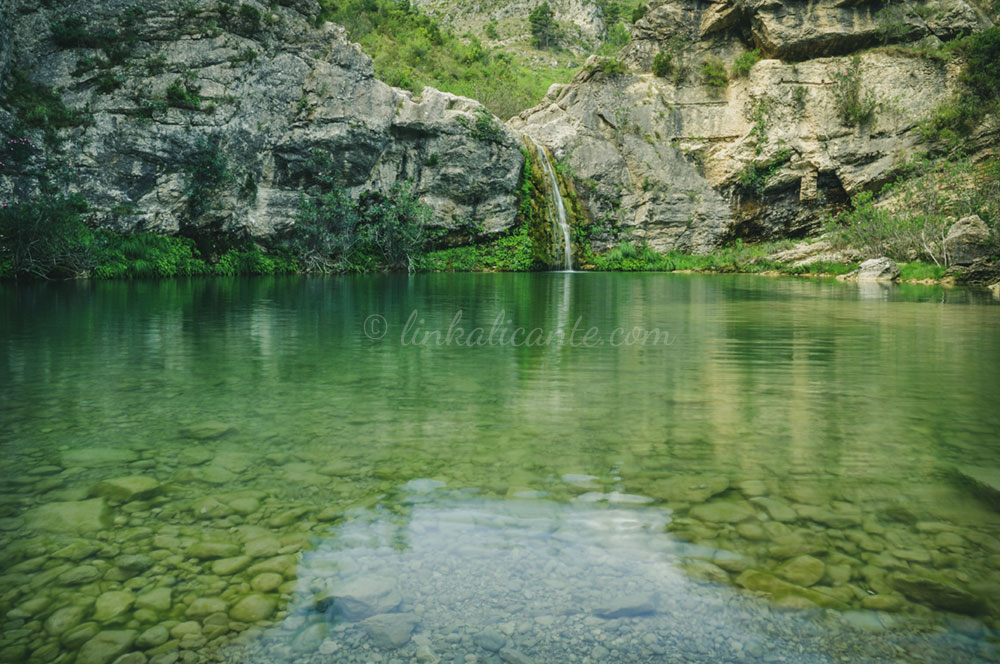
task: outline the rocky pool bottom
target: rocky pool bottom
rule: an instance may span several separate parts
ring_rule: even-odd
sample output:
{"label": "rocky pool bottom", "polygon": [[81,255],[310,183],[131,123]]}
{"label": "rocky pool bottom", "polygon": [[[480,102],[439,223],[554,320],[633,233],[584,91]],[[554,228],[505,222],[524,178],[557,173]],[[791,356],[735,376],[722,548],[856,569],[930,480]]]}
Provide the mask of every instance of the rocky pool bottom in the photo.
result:
{"label": "rocky pool bottom", "polygon": [[822,475],[742,478],[731,474],[546,475],[524,485],[497,477],[477,488],[468,477],[410,469],[410,478],[347,458],[330,459],[270,443],[266,454],[240,444],[225,424],[209,423],[187,428],[173,445],[70,448],[14,454],[8,460],[0,523],[3,562],[0,661],[79,664],[172,664],[176,662],[746,662],[983,662],[999,660],[1000,542],[995,514],[953,477],[933,486],[852,485]]}

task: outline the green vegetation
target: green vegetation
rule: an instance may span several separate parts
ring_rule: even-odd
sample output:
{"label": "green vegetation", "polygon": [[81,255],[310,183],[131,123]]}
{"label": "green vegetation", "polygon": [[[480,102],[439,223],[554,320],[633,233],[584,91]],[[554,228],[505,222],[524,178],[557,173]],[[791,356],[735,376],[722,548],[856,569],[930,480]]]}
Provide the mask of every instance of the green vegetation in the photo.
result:
{"label": "green vegetation", "polygon": [[725,89],[728,85],[729,79],[723,62],[717,58],[713,57],[708,57],[702,64],[701,70],[703,83],[711,88],[720,89]]}
{"label": "green vegetation", "polygon": [[904,281],[935,280],[941,279],[944,275],[946,271],[946,267],[919,261],[913,261],[900,266],[901,273],[899,278]]}
{"label": "green vegetation", "polygon": [[881,203],[877,203],[874,192],[863,192],[852,198],[852,209],[839,215],[827,225],[835,245],[857,249],[867,257],[887,256],[903,263],[919,259],[930,261],[939,266],[948,266],[950,261],[944,240],[951,225],[958,219],[971,214],[977,214],[992,231],[995,241],[1000,238],[1000,159],[994,158],[983,163],[974,163],[970,160],[922,159],[909,165],[902,180],[886,185],[880,192]]}
{"label": "green vegetation", "polygon": [[345,27],[351,40],[357,42],[373,57],[377,76],[389,84],[419,93],[427,85],[449,92],[477,99],[499,117],[506,119],[535,104],[543,97],[551,84],[568,82],[575,71],[565,67],[541,67],[526,60],[522,65],[512,53],[487,48],[472,34],[457,36],[409,3],[393,0],[322,0],[319,19],[332,21]]}
{"label": "green vegetation", "polygon": [[196,219],[209,210],[216,195],[223,186],[233,181],[234,177],[229,167],[227,158],[215,140],[201,139],[194,152],[185,165],[185,191],[187,198],[188,213],[192,219]]}
{"label": "green vegetation", "polygon": [[616,247],[603,254],[594,257],[594,269],[601,271],[669,271],[674,269],[674,264],[665,256],[653,250],[644,244],[637,247],[629,241],[623,241]]}
{"label": "green vegetation", "polygon": [[463,116],[458,118],[458,122],[469,130],[471,135],[479,141],[502,144],[505,137],[502,125],[496,122],[493,115],[486,108],[481,108],[477,110],[474,122],[469,122],[467,118]]}
{"label": "green vegetation", "polygon": [[13,133],[19,133],[19,129],[41,129],[45,131],[47,139],[54,140],[56,130],[85,124],[90,120],[86,114],[67,108],[59,96],[49,88],[31,82],[24,73],[18,70],[12,70],[5,96],[0,101],[15,114],[17,125]]}
{"label": "green vegetation", "polygon": [[556,46],[560,38],[560,32],[559,27],[555,20],[554,11],[546,1],[532,9],[529,15],[529,24],[534,45],[540,49],[549,49]]}
{"label": "green vegetation", "polygon": [[833,83],[832,91],[838,116],[842,124],[846,126],[864,126],[870,124],[875,119],[878,103],[873,92],[862,87],[861,57],[853,56],[845,67],[832,74]]}
{"label": "green vegetation", "polygon": [[325,272],[368,272],[380,269],[415,269],[428,240],[427,225],[430,219],[430,210],[417,200],[407,182],[396,182],[388,193],[366,192],[355,201],[339,181],[334,167],[328,156],[316,152],[310,165],[310,174],[315,182],[302,197],[294,226],[279,241],[279,246],[299,257],[306,269]]}
{"label": "green vegetation", "polygon": [[954,97],[937,108],[919,127],[927,140],[939,140],[953,150],[979,124],[986,115],[1000,111],[1000,28],[994,27],[984,31],[950,43],[949,50],[956,52],[966,59],[959,81],[962,88]]}
{"label": "green vegetation", "polygon": [[182,77],[178,77],[166,88],[165,95],[166,101],[168,105],[178,108],[190,110],[201,110],[200,87],[195,84],[192,75],[189,74]]}
{"label": "green vegetation", "polygon": [[733,78],[737,78],[746,77],[754,65],[762,59],[759,48],[746,52],[736,57],[733,63],[732,71]]}
{"label": "green vegetation", "polygon": [[591,71],[602,73],[612,77],[622,76],[628,71],[624,61],[616,58],[606,57],[601,57],[591,67]]}
{"label": "green vegetation", "polygon": [[740,173],[738,177],[739,186],[743,192],[759,199],[763,198],[769,179],[781,169],[790,159],[791,153],[790,149],[785,148],[777,152],[774,157],[761,164],[753,163],[748,164]]}
{"label": "green vegetation", "polygon": [[654,58],[652,66],[652,71],[657,77],[668,78],[674,73],[674,57],[672,53],[665,51],[660,51]]}
{"label": "green vegetation", "polygon": [[532,271],[542,267],[536,262],[534,244],[526,224],[518,224],[512,232],[483,243],[428,252],[417,263],[419,271]]}

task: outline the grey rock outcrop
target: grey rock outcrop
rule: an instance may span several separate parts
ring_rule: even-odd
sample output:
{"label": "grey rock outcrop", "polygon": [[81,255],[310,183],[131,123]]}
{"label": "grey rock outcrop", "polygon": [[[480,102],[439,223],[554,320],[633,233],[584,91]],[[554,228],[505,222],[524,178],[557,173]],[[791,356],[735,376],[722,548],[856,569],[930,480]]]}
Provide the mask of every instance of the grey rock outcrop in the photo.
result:
{"label": "grey rock outcrop", "polygon": [[950,227],[944,242],[951,264],[956,265],[969,265],[991,253],[992,236],[988,227],[977,215],[970,215],[959,220]]}
{"label": "grey rock outcrop", "polygon": [[891,259],[884,257],[868,259],[862,263],[857,271],[853,276],[857,281],[862,282],[892,281],[898,278],[901,272],[899,266]]}
{"label": "grey rock outcrop", "polygon": [[[372,62],[339,26],[327,23],[315,29],[309,21],[320,12],[313,0],[267,6],[249,3],[261,13],[261,25],[250,31],[220,14],[222,5],[200,3],[182,12],[177,1],[159,0],[143,4],[141,17],[127,29],[137,40],[126,63],[105,70],[80,72],[80,59],[103,57],[98,49],[58,46],[49,27],[64,18],[58,8],[22,3],[12,32],[4,29],[0,42],[0,72],[7,42],[14,37],[16,66],[33,80],[61,91],[64,102],[73,109],[89,109],[90,122],[63,132],[63,150],[76,187],[90,202],[97,222],[124,230],[197,233],[217,231],[265,237],[293,223],[302,189],[315,178],[309,162],[314,150],[328,156],[340,180],[354,196],[367,191],[386,191],[395,181],[410,180],[418,197],[432,208],[435,223],[450,230],[478,227],[488,234],[508,228],[514,222],[518,181],[523,163],[519,138],[474,101],[428,88],[419,97],[376,80]],[[230,176],[202,214],[192,214],[188,202],[186,166],[206,139],[215,142],[230,167]],[[125,5],[85,2],[74,5],[73,15],[85,17],[85,30],[120,29]],[[484,137],[479,121],[493,123],[495,131]],[[183,89],[196,101],[176,100]]]}
{"label": "grey rock outcrop", "polygon": [[[628,70],[622,75],[605,74],[597,59],[568,86],[553,86],[543,103],[512,120],[513,126],[544,143],[569,166],[591,219],[615,223],[627,239],[646,242],[657,250],[706,251],[732,238],[801,237],[812,233],[855,194],[891,182],[902,165],[927,146],[916,125],[954,92],[959,67],[897,51],[868,51],[853,58],[816,56],[848,54],[883,42],[885,22],[867,6],[828,2],[727,2],[698,3],[693,0],[652,1],[645,17],[633,26],[633,41],[622,53]],[[963,0],[943,0],[926,11],[905,10],[901,24],[917,26],[900,31],[895,40],[946,39],[991,25]],[[747,77],[733,77],[721,88],[705,84],[701,66],[711,58],[728,67],[737,56],[757,47],[765,58],[752,67]],[[865,123],[846,125],[837,101],[837,82],[849,73],[875,110]],[[662,77],[650,73],[656,54],[670,53],[672,70]]]}

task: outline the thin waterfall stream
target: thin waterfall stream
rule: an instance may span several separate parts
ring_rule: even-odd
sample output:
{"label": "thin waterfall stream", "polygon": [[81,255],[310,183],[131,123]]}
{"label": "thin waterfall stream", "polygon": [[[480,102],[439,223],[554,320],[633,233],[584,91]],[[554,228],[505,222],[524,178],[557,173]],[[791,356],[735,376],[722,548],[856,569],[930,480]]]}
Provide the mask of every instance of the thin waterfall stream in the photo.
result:
{"label": "thin waterfall stream", "polygon": [[[561,243],[563,253],[563,270],[573,271],[572,249],[571,238],[565,206],[554,169],[548,151],[540,144],[529,137],[530,142],[534,145],[541,164],[549,180],[551,191],[550,196],[551,200],[550,213],[553,229],[553,246],[557,251]],[[552,210],[556,211],[554,216]]]}

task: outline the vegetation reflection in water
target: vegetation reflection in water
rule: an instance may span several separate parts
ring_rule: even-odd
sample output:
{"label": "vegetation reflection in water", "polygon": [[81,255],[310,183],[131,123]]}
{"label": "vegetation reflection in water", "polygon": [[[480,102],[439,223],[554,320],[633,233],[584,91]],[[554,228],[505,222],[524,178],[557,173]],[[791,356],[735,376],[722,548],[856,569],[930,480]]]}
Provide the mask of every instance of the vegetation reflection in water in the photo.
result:
{"label": "vegetation reflection in water", "polygon": [[[437,275],[49,285],[0,290],[5,354],[0,369],[0,441],[7,462],[2,501],[4,632],[0,651],[6,661],[112,662],[121,653],[140,650],[153,662],[211,658],[283,661],[320,654],[334,661],[492,657],[551,659],[559,648],[578,660],[669,661],[670,653],[698,661],[767,659],[774,641],[794,660],[825,661],[843,656],[887,660],[994,659],[1000,560],[1000,518],[959,474],[1000,465],[996,440],[1000,306],[973,291],[850,285],[826,281],[671,275],[540,274],[536,275]],[[466,325],[490,326],[500,312],[523,328],[570,329],[577,320],[605,336],[618,327],[669,330],[670,345],[466,346],[399,343],[403,325],[416,310],[425,330],[446,330],[459,310]],[[392,616],[364,624],[365,611],[344,613],[342,592],[372,578],[395,579],[401,600],[374,607]],[[366,334],[365,320],[384,315],[386,336]],[[640,599],[617,616],[601,603]]]}

